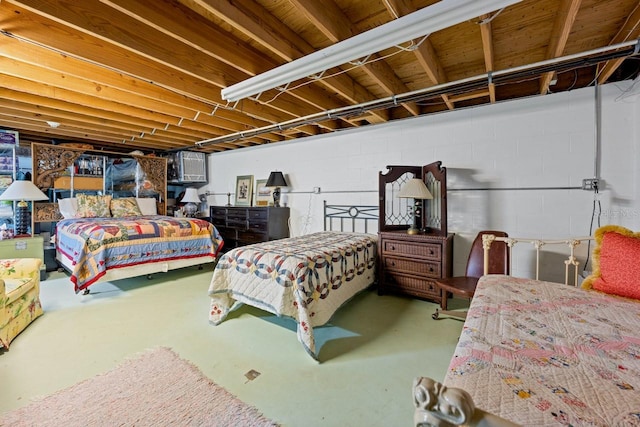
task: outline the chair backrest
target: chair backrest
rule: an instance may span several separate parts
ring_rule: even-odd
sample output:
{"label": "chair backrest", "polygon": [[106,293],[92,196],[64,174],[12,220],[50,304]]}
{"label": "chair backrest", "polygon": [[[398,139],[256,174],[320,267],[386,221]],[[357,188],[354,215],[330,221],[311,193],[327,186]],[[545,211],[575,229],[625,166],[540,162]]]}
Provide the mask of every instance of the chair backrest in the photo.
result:
{"label": "chair backrest", "polygon": [[[486,230],[478,233],[472,245],[467,263],[466,272],[466,276],[471,277],[481,277],[484,273],[484,256],[482,236],[486,234],[492,234],[498,237],[508,237],[507,232]],[[509,274],[510,268],[510,252],[507,243],[503,242],[494,241],[491,247],[489,263],[489,274]]]}

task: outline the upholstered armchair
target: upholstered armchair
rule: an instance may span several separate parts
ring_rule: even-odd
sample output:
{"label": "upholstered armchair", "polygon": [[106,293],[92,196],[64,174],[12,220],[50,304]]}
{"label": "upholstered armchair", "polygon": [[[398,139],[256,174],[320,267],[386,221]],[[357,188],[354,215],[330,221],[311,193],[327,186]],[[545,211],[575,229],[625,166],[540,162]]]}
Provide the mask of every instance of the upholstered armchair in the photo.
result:
{"label": "upholstered armchair", "polygon": [[0,345],[8,349],[11,341],[34,320],[43,313],[39,297],[40,287],[40,267],[43,261],[35,258],[23,258],[19,259],[0,259]]}

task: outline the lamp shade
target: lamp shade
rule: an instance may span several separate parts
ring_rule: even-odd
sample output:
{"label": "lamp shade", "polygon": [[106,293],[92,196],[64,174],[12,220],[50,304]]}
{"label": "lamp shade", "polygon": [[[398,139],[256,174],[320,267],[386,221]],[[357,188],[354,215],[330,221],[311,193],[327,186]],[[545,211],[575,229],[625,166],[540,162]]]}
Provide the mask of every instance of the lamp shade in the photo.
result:
{"label": "lamp shade", "polygon": [[25,201],[48,200],[48,196],[44,194],[41,190],[30,181],[24,180],[16,180],[0,195],[0,200]]}
{"label": "lamp shade", "polygon": [[267,187],[287,187],[288,185],[282,172],[278,171],[273,171],[275,172],[271,172],[269,176],[265,185]]}
{"label": "lamp shade", "polygon": [[424,199],[433,199],[432,195],[422,180],[417,178],[413,178],[406,183],[401,189],[397,197],[403,198]]}
{"label": "lamp shade", "polygon": [[194,203],[199,204],[200,200],[198,194],[197,189],[193,188],[186,188],[185,191],[184,195],[180,202],[183,203]]}

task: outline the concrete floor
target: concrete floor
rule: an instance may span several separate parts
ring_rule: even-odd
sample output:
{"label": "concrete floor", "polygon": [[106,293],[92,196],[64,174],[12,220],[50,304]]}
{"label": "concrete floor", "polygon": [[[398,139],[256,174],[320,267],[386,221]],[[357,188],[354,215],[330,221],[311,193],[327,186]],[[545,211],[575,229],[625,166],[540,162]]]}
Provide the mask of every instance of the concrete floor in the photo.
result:
{"label": "concrete floor", "polygon": [[[297,340],[293,321],[278,318],[261,310],[245,306],[234,312],[219,326],[208,324],[209,301],[206,295],[213,268],[190,268],[154,275],[151,280],[141,277],[93,285],[91,295],[76,295],[65,273],[51,273],[41,286],[41,298],[45,314],[34,322],[13,341],[9,351],[0,350],[0,413],[25,405],[37,397],[41,397],[113,368],[127,358],[152,347],[166,346],[199,367],[203,373],[241,399],[259,409],[264,415],[285,426],[409,426],[413,421],[412,380],[418,376],[429,376],[437,380],[443,379],[462,327],[462,322],[449,319],[435,321],[430,317],[437,305],[399,296],[378,296],[374,289],[360,294],[337,312],[330,325],[315,330],[320,362],[312,360]],[[251,381],[244,375],[253,369],[261,374]]]}

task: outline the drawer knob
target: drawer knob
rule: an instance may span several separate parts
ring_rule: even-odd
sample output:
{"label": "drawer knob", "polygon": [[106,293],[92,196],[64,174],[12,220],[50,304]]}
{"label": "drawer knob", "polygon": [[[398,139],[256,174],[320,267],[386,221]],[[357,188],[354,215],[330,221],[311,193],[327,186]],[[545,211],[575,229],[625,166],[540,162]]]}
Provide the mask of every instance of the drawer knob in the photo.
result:
{"label": "drawer knob", "polygon": [[391,245],[390,249],[391,247],[391,250],[396,250],[396,247],[393,245]]}

